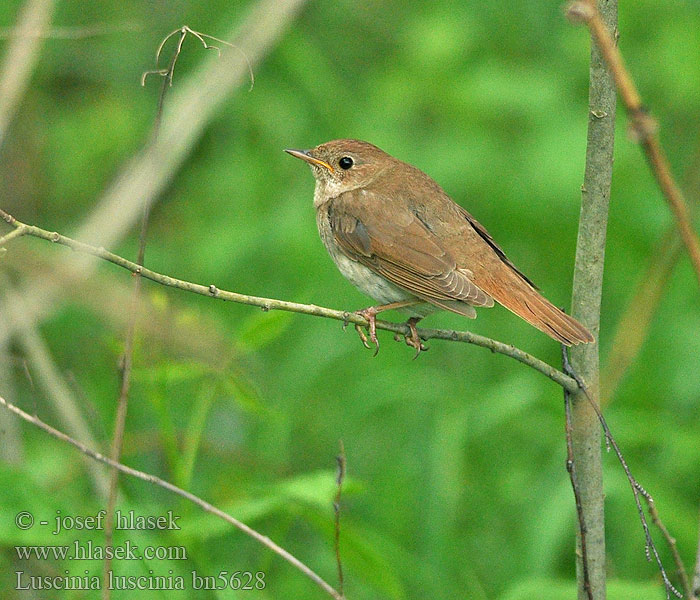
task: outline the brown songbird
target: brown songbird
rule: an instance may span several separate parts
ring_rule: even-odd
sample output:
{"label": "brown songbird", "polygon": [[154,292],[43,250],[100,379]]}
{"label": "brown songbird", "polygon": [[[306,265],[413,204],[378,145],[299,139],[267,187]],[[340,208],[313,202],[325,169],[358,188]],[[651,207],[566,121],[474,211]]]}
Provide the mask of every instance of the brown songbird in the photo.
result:
{"label": "brown songbird", "polygon": [[[538,292],[533,283],[516,268],[482,225],[451,199],[435,181],[418,169],[391,156],[372,144],[360,140],[342,139],[328,142],[309,150],[285,150],[290,154],[309,163],[316,181],[314,197],[318,228],[322,241],[341,273],[355,286],[381,304],[357,312],[368,320],[370,340],[379,348],[376,333],[376,313],[395,308],[409,315],[407,343],[419,352],[424,349],[415,327],[418,320],[437,310],[444,309],[471,318],[476,318],[475,307],[491,307],[496,301],[554,339],[566,345],[594,342],[594,338],[584,326],[552,304]],[[366,338],[358,326],[363,343],[367,344]]]}

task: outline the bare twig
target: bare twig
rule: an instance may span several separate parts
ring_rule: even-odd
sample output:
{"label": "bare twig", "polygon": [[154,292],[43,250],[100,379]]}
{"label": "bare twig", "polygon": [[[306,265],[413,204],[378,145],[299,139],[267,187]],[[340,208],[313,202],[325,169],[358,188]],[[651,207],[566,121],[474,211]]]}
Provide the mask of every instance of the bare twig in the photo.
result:
{"label": "bare twig", "polygon": [[[367,326],[368,321],[356,313],[331,309],[323,307],[248,295],[219,289],[213,285],[206,286],[182,280],[158,273],[121,257],[102,248],[83,243],[55,232],[51,232],[32,225],[25,225],[0,208],[0,217],[13,227],[24,227],[24,234],[60,244],[79,252],[96,256],[160,284],[204,296],[258,307],[264,310],[281,310],[333,319],[339,321]],[[559,385],[573,393],[579,389],[575,380],[541,360],[511,345],[466,331],[418,328],[418,333],[423,340],[439,339],[473,344],[510,357],[538,371]],[[405,324],[398,324],[377,320],[376,328],[404,335],[410,335],[410,328]]]}
{"label": "bare twig", "polygon": [[344,579],[340,549],[340,526],[341,500],[342,486],[345,478],[346,470],[346,456],[343,442],[340,439],[339,443],[340,451],[336,458],[337,462],[336,493],[334,501],[334,512],[335,516],[334,525],[334,547],[336,559],[338,575],[338,589],[341,595],[344,596]]}
{"label": "bare twig", "polygon": [[[587,400],[589,405],[595,413],[604,433],[607,446],[613,449],[632,489],[638,513],[645,536],[645,552],[648,560],[654,559],[659,569],[664,583],[667,600],[670,600],[671,593],[678,598],[683,597],[677,589],[672,585],[653,541],[639,496],[643,497],[648,506],[652,518],[659,528],[671,547],[674,558],[677,553],[675,541],[661,522],[652,497],[641,485],[632,474],[620,449],[598,405],[585,384],[568,364],[564,369],[578,382],[581,392]],[[686,574],[679,556],[676,563],[682,573],[681,578]]]}
{"label": "bare twig", "polygon": [[653,522],[661,532],[671,552],[677,571],[685,597],[691,598],[691,591],[689,579],[683,562],[677,547],[676,539],[670,533],[662,521],[652,497],[648,495],[643,495],[647,503],[650,516]]}
{"label": "bare twig", "polygon": [[[25,241],[22,252],[7,251],[4,257],[0,257],[0,266],[7,267],[17,273],[28,272],[38,278],[54,277],[68,283],[66,300],[83,307],[97,315],[108,326],[120,331],[126,331],[130,316],[123,308],[129,305],[132,294],[133,278],[124,276],[121,269],[104,268],[85,281],[64,269],[62,261],[56,261],[54,253],[37,252],[45,248],[32,248]],[[240,371],[240,348],[238,342],[220,331],[220,325],[212,313],[200,313],[187,319],[183,316],[188,310],[174,302],[165,312],[153,297],[142,294],[141,311],[139,329],[151,342],[163,344],[177,353],[186,352],[191,358],[199,360],[217,369],[232,369],[238,377],[245,377]],[[5,338],[0,331],[0,339]]]}
{"label": "bare twig", "polygon": [[[125,337],[124,351],[121,362],[121,381],[110,453],[110,458],[119,463],[123,447],[123,440],[126,422],[133,358],[133,352],[140,306],[141,277],[136,275],[133,283],[130,314]],[[113,517],[117,499],[118,489],[119,471],[115,468],[110,472],[109,491],[106,510],[105,529],[105,547],[111,547],[113,542]],[[104,600],[108,600],[111,596],[111,587],[108,583],[111,569],[112,555],[106,555],[103,567],[103,577],[102,596]],[[142,265],[145,251],[145,233],[148,221],[149,209],[145,204],[142,219],[142,231],[137,264]]]}
{"label": "bare twig", "polygon": [[[123,447],[123,440],[126,422],[133,356],[133,351],[140,301],[141,278],[136,275],[132,291],[131,311],[125,339],[124,351],[121,363],[121,382],[118,400],[110,454],[112,460],[119,463]],[[118,492],[119,469],[113,468],[110,473],[109,488],[104,529],[105,535],[105,547],[112,547],[113,540],[114,513]],[[111,596],[109,581],[112,559],[111,555],[106,555],[103,567],[103,577],[102,596],[104,600],[108,600]]]}
{"label": "bare twig", "polygon": [[[603,152],[604,162],[593,167],[591,178],[594,182],[602,177],[596,167],[604,167],[607,184],[599,202],[600,208],[599,216],[605,215],[599,235],[602,241],[599,254],[589,256],[588,266],[598,263],[601,276],[609,193],[609,175],[612,169],[612,145],[614,126],[614,91],[611,98],[611,77],[628,111],[632,135],[642,144],[653,173],[676,219],[677,228],[689,254],[697,277],[700,283],[700,246],[683,196],[673,177],[657,136],[657,125],[644,108],[633,81],[626,69],[612,33],[617,31],[617,0],[601,2],[594,0],[578,0],[569,6],[568,15],[572,20],[585,22],[595,43],[592,49],[591,68],[591,115],[597,119],[611,116],[603,105],[594,111],[593,101],[596,90],[612,107],[612,119],[608,122],[609,152]],[[571,356],[575,361],[575,367],[587,381],[589,387],[581,386],[581,393],[585,395],[602,426],[608,445],[613,448],[631,485],[646,540],[645,550],[648,560],[655,559],[663,578],[667,600],[671,594],[681,597],[670,581],[651,537],[639,496],[643,497],[647,503],[652,517],[669,543],[686,590],[687,578],[673,539],[658,518],[652,498],[633,477],[606,423],[599,406],[600,394],[597,347],[574,349]],[[575,283],[574,298],[574,317],[578,307],[586,311],[585,303],[577,303]],[[595,328],[584,318],[579,319],[595,333],[599,320],[596,316]],[[589,122],[589,151],[591,148],[591,122]],[[602,488],[600,489],[600,511],[602,516]],[[601,72],[602,63],[609,68],[605,73]],[[599,316],[599,298],[595,309]],[[600,592],[601,598],[605,596],[604,586]],[[600,89],[595,89],[594,75]],[[577,247],[577,266],[579,263],[579,255]],[[587,178],[589,165],[587,154]],[[584,191],[589,187],[584,182]]]}
{"label": "bare twig", "polygon": [[[160,194],[187,156],[211,119],[223,102],[249,76],[248,62],[254,66],[263,59],[287,29],[307,0],[258,0],[245,18],[236,20],[235,26],[223,37],[232,39],[248,58],[246,62],[238,52],[223,53],[219,60],[214,56],[204,60],[201,67],[194,71],[171,93],[158,142],[136,154],[124,166],[74,236],[95,245],[109,247],[120,239],[141,216],[143,202],[150,203]],[[21,291],[26,299],[24,309],[29,319],[34,323],[51,312],[64,283],[55,279],[43,280],[31,279],[22,286]],[[88,277],[96,264],[91,256],[66,258],[62,267],[83,278]],[[4,343],[12,330],[0,334],[0,343]]]}
{"label": "bare twig", "polygon": [[15,229],[4,236],[0,237],[0,252],[5,250],[4,246],[13,239],[23,236],[27,233],[26,228],[20,226]]}
{"label": "bare twig", "polygon": [[[573,492],[579,525],[582,577],[583,579],[582,586],[588,600],[593,600],[588,564],[587,539],[587,531],[579,487],[576,473],[573,444],[573,430],[571,408],[571,393],[564,389],[565,419],[566,446],[567,450],[566,468],[569,475]],[[566,346],[561,345],[563,370],[569,374],[571,373]]]}
{"label": "bare twig", "polygon": [[[614,85],[597,46],[592,43],[590,56],[589,81],[588,124],[584,179],[581,191],[581,203],[572,295],[572,316],[587,327],[596,340],[600,340],[600,317],[609,202],[612,173],[616,100]],[[572,430],[573,452],[585,530],[587,567],[583,568],[582,535],[577,533],[577,575],[579,600],[603,600],[606,596],[606,564],[604,515],[604,499],[600,431],[595,413],[588,405],[580,391],[572,396]],[[599,343],[582,345],[570,352],[574,369],[587,384],[594,403],[599,403]],[[617,0],[605,1],[605,13],[608,28],[615,29],[617,21]]]}
{"label": "bare twig", "polygon": [[[121,457],[128,405],[133,359],[133,353],[141,302],[141,276],[135,272],[132,293],[130,315],[126,331],[124,349],[121,365],[121,382],[110,454],[112,460],[119,462]],[[150,143],[156,143],[160,129],[165,97],[172,84],[173,72],[187,32],[192,32],[189,28],[183,26],[180,40],[172,57],[162,83]],[[110,475],[110,484],[105,523],[105,545],[111,548],[113,537],[113,516],[117,498],[119,471],[113,468]],[[137,263],[140,267],[144,265],[147,234],[151,204],[143,201]],[[103,600],[110,600],[112,587],[108,585],[112,560],[111,555],[107,555],[104,561],[102,595]],[[159,46],[157,56],[159,56],[165,41],[170,38],[171,34]],[[200,36],[193,32],[199,40]],[[206,42],[202,41],[207,49]]]}
{"label": "bare twig", "polygon": [[648,561],[654,559],[660,571],[665,588],[667,600],[670,599],[670,595],[672,594],[679,598],[683,597],[672,584],[669,579],[651,535],[644,513],[639,500],[640,495],[644,498],[651,510],[651,506],[653,506],[653,499],[649,493],[639,484],[632,474],[617,444],[610,431],[604,418],[597,407],[593,404],[596,410],[608,442],[613,449],[624,471],[631,486],[644,532],[645,538],[645,548]]}
{"label": "bare twig", "polygon": [[[198,39],[205,49],[215,49],[220,57],[222,51],[216,46],[207,43],[207,39],[221,43],[239,51],[246,62],[251,82],[249,92],[254,88],[254,74],[251,62],[246,53],[237,46],[229,42],[213,36],[192,30],[190,27],[185,25],[167,35],[162,41],[156,51],[156,69],[146,71],[142,74],[141,85],[144,86],[148,75],[158,75],[164,77],[168,86],[172,86],[172,82],[174,73],[174,68],[180,55],[185,37],[189,34]],[[165,45],[169,39],[179,33],[180,36],[177,43],[176,48],[168,68],[164,69],[158,68],[159,59]]]}
{"label": "bare twig", "polygon": [[37,417],[29,414],[0,397],[0,404],[22,419],[36,426],[55,438],[71,445],[90,458],[103,463],[128,475],[156,485],[184,498],[201,508],[205,511],[218,517],[240,530],[281,557],[309,578],[328,594],[337,600],[343,600],[342,595],[306,565],[286,550],[279,546],[270,539],[233,517],[195,495],[172,484],[156,476],[132,468],[112,460],[45,423]]}
{"label": "bare twig", "polygon": [[572,20],[585,22],[614,78],[617,89],[627,109],[630,122],[631,132],[636,140],[642,145],[654,176],[675,217],[677,228],[690,257],[696,276],[700,283],[700,243],[692,225],[689,211],[682,192],[672,175],[669,164],[658,139],[658,126],[645,110],[635,84],[625,66],[620,52],[596,5],[595,0],[579,0],[570,5],[568,14]]}

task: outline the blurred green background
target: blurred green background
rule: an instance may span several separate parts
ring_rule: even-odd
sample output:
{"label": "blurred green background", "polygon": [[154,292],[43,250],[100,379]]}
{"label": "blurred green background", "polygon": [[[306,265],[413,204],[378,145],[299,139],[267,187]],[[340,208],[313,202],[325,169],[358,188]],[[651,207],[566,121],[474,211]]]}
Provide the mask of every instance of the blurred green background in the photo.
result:
{"label": "blurred green background", "polygon": [[[562,392],[553,382],[508,358],[471,346],[436,341],[414,362],[411,350],[381,331],[382,350],[376,358],[336,322],[218,302],[144,282],[147,315],[138,334],[123,462],[177,483],[260,530],[335,584],[332,501],[338,439],[345,443],[349,471],[343,494],[341,542],[348,598],[558,599],[574,597],[575,512],[566,471]],[[312,204],[313,180],[307,167],[281,152],[284,147],[309,147],[340,136],[365,139],[426,171],[485,225],[514,261],[558,305],[569,304],[586,137],[589,44],[586,30],[568,24],[559,3],[353,2],[309,2],[256,71],[252,92],[243,85],[218,112],[152,210],[146,265],[175,277],[250,294],[353,310],[370,303],[336,272],[318,237]],[[46,39],[35,73],[0,151],[1,207],[25,222],[69,234],[77,229],[126,160],[143,146],[153,121],[160,82],[138,83],[162,37],[182,24],[221,37],[245,16],[251,2],[74,0],[58,3],[54,25],[129,24],[138,28],[81,40]],[[700,397],[698,284],[684,256],[669,281],[643,348],[607,407],[608,420],[638,480],[652,493],[689,569],[695,556],[700,485]],[[180,514],[181,532],[118,532],[114,543],[186,547],[188,560],[114,561],[119,575],[183,575],[188,590],[139,592],[139,598],[324,598],[324,593],[290,566],[242,534],[154,486],[122,476],[119,508],[143,515]],[[98,592],[16,592],[16,570],[35,575],[101,575],[101,561],[19,560],[13,547],[19,544],[103,543],[101,532],[18,531],[13,518],[21,509],[47,520],[63,515],[95,515],[103,506],[78,452],[30,426],[5,417],[0,442],[7,456],[0,468],[0,597],[89,598]],[[102,452],[109,450],[132,279],[127,272],[103,263],[88,280],[71,282],[37,328]],[[681,178],[693,162],[700,125],[700,14],[693,0],[658,3],[645,0],[620,7],[620,45],[647,105],[658,119],[674,172]],[[625,114],[619,110],[600,340],[603,364],[611,350],[612,334],[672,219],[638,148],[626,136]],[[663,598],[658,571],[644,558],[644,542],[628,484],[612,454],[604,457],[610,598]],[[560,348],[552,341],[500,307],[481,311],[476,322],[447,314],[430,316],[425,325],[469,330],[512,343],[557,366]],[[6,356],[3,396],[63,429],[21,340],[15,340]],[[3,285],[36,273],[45,281],[64,248],[28,237],[11,243],[0,263]],[[193,571],[206,575],[238,571],[265,572],[265,591],[193,591],[189,582]],[[196,40],[187,38],[173,85],[186,79],[205,57]],[[0,3],[0,26],[12,27],[22,3],[11,0]],[[135,228],[112,250],[135,259],[138,237]],[[674,571],[668,549],[653,530],[668,570]],[[134,592],[114,592],[113,598],[134,598]]]}

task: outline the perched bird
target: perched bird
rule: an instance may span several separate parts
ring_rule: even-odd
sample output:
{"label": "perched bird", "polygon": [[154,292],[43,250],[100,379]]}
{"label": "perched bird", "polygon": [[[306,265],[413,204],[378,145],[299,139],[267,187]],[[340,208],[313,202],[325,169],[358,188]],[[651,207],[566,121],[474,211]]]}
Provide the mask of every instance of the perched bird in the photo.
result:
{"label": "perched bird", "polygon": [[[476,318],[475,307],[491,307],[496,301],[541,331],[567,346],[595,341],[585,327],[545,299],[530,280],[516,268],[482,225],[463,208],[452,200],[434,180],[418,169],[391,156],[368,142],[340,138],[306,150],[286,149],[288,153],[309,163],[316,181],[314,200],[320,237],[339,270],[354,286],[381,304],[357,312],[368,320],[369,339],[379,348],[376,332],[376,313],[395,308],[409,315],[406,343],[416,349],[417,354],[424,349],[415,326],[420,319],[437,310],[444,309],[471,318]],[[364,344],[369,347],[364,333],[357,327]]]}

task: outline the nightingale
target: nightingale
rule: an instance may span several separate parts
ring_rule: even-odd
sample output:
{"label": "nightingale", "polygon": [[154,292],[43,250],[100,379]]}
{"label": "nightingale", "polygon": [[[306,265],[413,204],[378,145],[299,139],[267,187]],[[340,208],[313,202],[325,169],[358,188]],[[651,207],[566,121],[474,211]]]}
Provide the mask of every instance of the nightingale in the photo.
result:
{"label": "nightingale", "polygon": [[[416,356],[425,348],[416,330],[416,322],[436,310],[451,311],[470,318],[476,318],[475,307],[492,307],[496,301],[550,337],[567,346],[595,341],[592,334],[581,324],[545,299],[533,284],[507,257],[485,228],[465,209],[453,201],[433,179],[418,169],[391,156],[368,142],[350,139],[339,139],[319,145],[309,150],[285,149],[287,153],[308,163],[315,179],[314,205],[320,237],[338,269],[352,284],[380,304],[357,312],[367,319],[370,341],[379,349],[376,333],[376,315],[383,310],[397,309],[409,315],[406,343],[416,349]],[[364,344],[369,347],[361,327],[355,326]]]}

